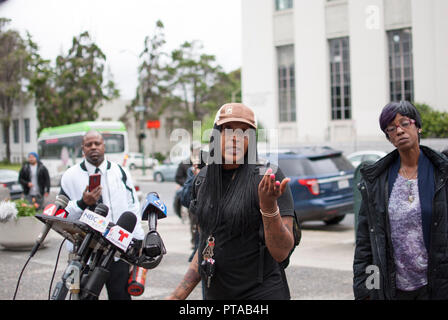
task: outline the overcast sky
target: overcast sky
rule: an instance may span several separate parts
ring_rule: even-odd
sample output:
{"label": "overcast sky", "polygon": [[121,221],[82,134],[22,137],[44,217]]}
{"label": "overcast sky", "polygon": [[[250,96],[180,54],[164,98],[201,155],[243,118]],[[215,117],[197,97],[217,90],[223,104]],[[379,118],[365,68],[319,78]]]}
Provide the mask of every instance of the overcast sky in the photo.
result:
{"label": "overcast sky", "polygon": [[17,29],[24,35],[27,29],[40,47],[40,52],[43,57],[52,60],[62,52],[66,54],[71,45],[72,38],[87,30],[95,42],[107,56],[107,64],[110,68],[115,82],[125,100],[133,98],[137,84],[137,57],[142,51],[144,38],[148,35],[152,35],[157,20],[161,20],[165,27],[165,38],[167,42],[165,49],[168,53],[185,41],[201,40],[204,46],[204,52],[215,55],[218,63],[228,72],[241,67],[241,0],[73,0],[8,0],[0,5],[0,16],[12,19],[10,28]]}

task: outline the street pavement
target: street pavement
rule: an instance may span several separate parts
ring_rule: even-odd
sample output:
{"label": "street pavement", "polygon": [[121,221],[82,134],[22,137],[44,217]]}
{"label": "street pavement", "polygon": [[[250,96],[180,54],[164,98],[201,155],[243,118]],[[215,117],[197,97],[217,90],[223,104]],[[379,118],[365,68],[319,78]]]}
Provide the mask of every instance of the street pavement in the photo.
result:
{"label": "street pavement", "polygon": [[[286,271],[290,288],[292,299],[297,300],[353,300],[352,285],[352,266],[354,247],[353,215],[349,215],[337,226],[327,226],[321,222],[304,223],[301,244],[296,248],[290,260],[290,264]],[[136,172],[132,173],[135,184],[139,186],[143,195],[151,191],[158,192],[162,201],[168,206],[168,217],[158,222],[158,230],[162,237],[166,247],[167,253],[158,267],[148,271],[145,292],[134,300],[160,300],[168,296],[181,280],[189,265],[188,259],[192,253],[188,220],[182,220],[174,214],[172,207],[173,198],[177,185],[172,182],[154,183],[149,171],[144,178]],[[26,268],[22,277],[16,299],[21,300],[48,300],[49,289],[59,247],[63,238],[55,232],[50,232],[46,247],[38,251]],[[2,269],[0,276],[0,300],[9,300],[13,297],[19,275],[29,255],[29,251],[9,251],[0,249],[0,265]],[[63,272],[67,265],[67,250],[63,247],[53,284],[53,288],[60,279]],[[188,298],[196,300],[202,299],[201,288],[199,284]],[[108,299],[104,288],[99,299]],[[142,226],[147,230],[146,221]]]}

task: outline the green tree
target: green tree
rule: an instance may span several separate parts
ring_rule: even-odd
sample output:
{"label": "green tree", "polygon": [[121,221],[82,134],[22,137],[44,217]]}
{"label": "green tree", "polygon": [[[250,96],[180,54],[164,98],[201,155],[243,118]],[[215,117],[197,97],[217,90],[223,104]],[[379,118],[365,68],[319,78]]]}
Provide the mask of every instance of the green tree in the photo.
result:
{"label": "green tree", "polygon": [[[145,37],[144,44],[144,48],[139,57],[141,62],[138,68],[139,82],[136,92],[136,96],[132,101],[127,111],[132,111],[134,106],[141,105],[146,106],[145,114],[145,118],[154,120],[158,118],[164,107],[164,98],[168,91],[164,82],[165,74],[163,61],[163,57],[166,56],[162,49],[165,43],[164,28],[163,24],[160,20],[156,22],[156,26],[153,35]],[[136,118],[140,115],[136,114]]]}
{"label": "green tree", "polygon": [[201,129],[201,136],[203,140],[202,143],[208,143],[209,137],[203,134],[208,130],[212,129],[214,125],[214,120],[217,112],[222,105],[231,102],[241,102],[241,69],[237,69],[229,73],[221,72],[218,73],[216,81],[210,88],[210,93],[207,98],[206,104],[208,105],[209,113],[202,118]]}
{"label": "green tree", "polygon": [[73,123],[81,121],[94,120],[99,116],[97,111],[103,101],[118,97],[119,93],[111,79],[105,80],[103,76],[106,57],[99,47],[92,41],[88,32],[84,32],[72,39],[72,45],[67,54],[57,56],[54,69],[47,61],[37,59],[30,88],[34,91],[40,130],[46,127]]}
{"label": "green tree", "polygon": [[[166,83],[166,78],[167,76],[163,60],[166,55],[162,49],[165,43],[164,28],[163,24],[160,20],[156,22],[156,26],[154,34],[152,37],[146,36],[144,43],[144,49],[140,55],[142,62],[139,68],[140,79],[136,97],[133,103],[141,102],[146,107],[145,114],[145,119],[150,120],[157,120],[166,106],[166,98],[169,93],[169,89]],[[142,98],[140,100],[140,94],[142,94]]]}
{"label": "green tree", "polygon": [[29,92],[33,95],[35,103],[37,107],[37,115],[39,123],[38,131],[46,127],[57,125],[59,118],[61,101],[61,97],[58,93],[57,95],[55,70],[51,66],[50,61],[43,58],[39,53],[39,47],[29,36],[28,41],[28,45],[32,58],[30,66],[30,81],[28,86]]}
{"label": "green tree", "polygon": [[414,103],[419,112],[421,116],[422,124],[422,138],[448,138],[448,113],[439,111],[432,109],[429,105],[420,103]]}
{"label": "green tree", "polygon": [[192,129],[193,120],[202,120],[207,116],[212,117],[221,105],[232,100],[241,101],[241,90],[240,69],[227,74],[216,62],[215,56],[204,53],[202,45],[199,41],[185,42],[169,54],[163,50],[165,42],[164,27],[162,21],[157,21],[155,29],[151,36],[146,37],[144,43],[144,49],[140,55],[142,61],[139,67],[139,84],[134,98],[126,110],[126,114],[121,117],[122,121],[126,122],[132,114],[134,118],[138,123],[141,114],[133,112],[136,105],[145,105],[144,120],[158,120],[162,114],[170,114],[167,118],[168,126],[179,126]]}
{"label": "green tree", "polygon": [[191,42],[184,42],[179,48],[172,51],[171,56],[171,61],[167,68],[170,78],[170,84],[173,95],[173,101],[178,108],[184,112],[184,120],[190,123],[193,120],[200,120],[211,111],[216,109],[216,105],[210,101],[212,87],[217,81],[222,68],[216,62],[215,56],[207,54],[201,52],[203,48],[201,43],[197,41]]}
{"label": "green tree", "polygon": [[221,106],[226,103],[233,102],[242,102],[241,93],[241,68],[230,72],[229,73],[221,72],[218,75],[216,83],[210,88],[210,93],[209,98],[210,104],[215,104],[217,110]]}
{"label": "green tree", "polygon": [[16,30],[6,29],[11,19],[0,18],[0,112],[0,121],[5,135],[6,145],[6,159],[9,163],[11,157],[10,142],[10,128],[13,106],[19,103],[23,105],[26,99],[26,89],[24,85],[24,80],[28,78],[29,74],[29,65],[31,58],[26,42]]}
{"label": "green tree", "polygon": [[[132,115],[136,122],[147,120],[158,120],[160,116],[163,112],[167,104],[169,92],[165,79],[166,75],[164,58],[167,54],[162,50],[165,43],[164,26],[160,19],[156,24],[154,32],[152,36],[146,36],[144,42],[144,48],[139,56],[141,62],[138,68],[139,80],[135,97],[127,107],[126,112],[120,119],[126,123]],[[140,118],[142,113],[133,111],[135,106],[144,106],[143,118]],[[140,134],[139,130],[136,131],[141,150],[141,142],[143,138]]]}

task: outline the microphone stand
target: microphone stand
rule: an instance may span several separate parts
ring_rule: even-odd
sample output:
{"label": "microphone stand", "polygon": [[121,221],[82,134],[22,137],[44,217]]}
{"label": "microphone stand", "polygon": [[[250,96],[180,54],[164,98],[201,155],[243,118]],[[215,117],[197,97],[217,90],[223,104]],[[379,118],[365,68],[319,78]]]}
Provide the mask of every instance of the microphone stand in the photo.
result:
{"label": "microphone stand", "polygon": [[88,267],[87,263],[92,251],[89,247],[89,245],[93,237],[93,233],[87,233],[82,242],[79,241],[75,243],[75,250],[76,254],[69,254],[69,263],[62,276],[61,281],[55,286],[51,300],[65,300],[68,291],[70,291],[72,300],[79,300],[81,289],[81,278],[85,271]]}
{"label": "microphone stand", "polygon": [[101,261],[98,261],[98,265],[96,265],[92,272],[89,276],[84,285],[84,280],[82,291],[81,300],[96,300],[100,294],[110,274],[109,268],[114,256],[116,250],[109,248],[109,250]]}
{"label": "microphone stand", "polygon": [[[68,265],[63,274],[60,281],[57,284],[54,290],[52,295],[51,300],[64,300],[69,290],[73,299],[74,300],[79,300],[80,285],[80,281],[82,266],[79,255],[77,254],[69,254],[69,258]],[[74,244],[75,248],[78,248],[79,244],[79,241]],[[78,253],[79,249],[75,251]]]}

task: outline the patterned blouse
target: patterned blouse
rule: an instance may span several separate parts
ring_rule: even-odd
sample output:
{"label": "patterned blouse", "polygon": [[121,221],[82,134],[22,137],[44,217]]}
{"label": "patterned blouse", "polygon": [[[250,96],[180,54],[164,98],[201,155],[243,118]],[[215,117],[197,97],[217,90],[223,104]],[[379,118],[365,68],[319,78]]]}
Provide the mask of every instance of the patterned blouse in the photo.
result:
{"label": "patterned blouse", "polygon": [[390,222],[392,243],[393,247],[396,270],[396,280],[397,288],[403,291],[413,291],[427,284],[427,276],[428,256],[423,237],[421,209],[417,179],[407,180],[399,174],[395,182],[391,193],[388,210]]}

